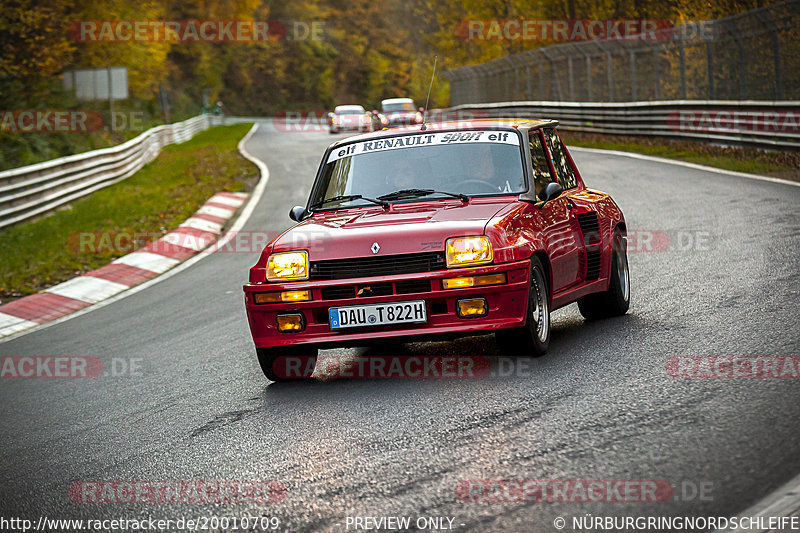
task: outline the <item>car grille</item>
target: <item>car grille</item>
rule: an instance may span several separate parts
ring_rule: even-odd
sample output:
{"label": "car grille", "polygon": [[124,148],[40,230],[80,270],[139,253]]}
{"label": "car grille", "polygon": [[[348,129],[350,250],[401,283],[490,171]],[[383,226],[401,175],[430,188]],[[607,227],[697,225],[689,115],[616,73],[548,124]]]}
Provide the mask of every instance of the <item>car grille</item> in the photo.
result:
{"label": "car grille", "polygon": [[326,287],[321,289],[321,296],[323,300],[349,299],[354,298],[356,294],[354,286],[335,286],[333,287]]}
{"label": "car grille", "polygon": [[431,284],[430,280],[405,280],[403,281],[391,282],[363,285],[346,285],[327,287],[323,287],[320,292],[322,300],[331,300],[348,299],[391,295],[395,294],[400,295],[407,294],[431,292]]}
{"label": "car grille", "polygon": [[429,280],[409,280],[405,281],[399,281],[395,283],[397,294],[407,294],[423,292],[429,292],[431,289],[431,284]]}
{"label": "car grille", "polygon": [[319,261],[312,261],[310,265],[310,280],[331,280],[416,273],[437,271],[445,268],[445,261],[443,252],[427,252],[423,253],[347,259]]}

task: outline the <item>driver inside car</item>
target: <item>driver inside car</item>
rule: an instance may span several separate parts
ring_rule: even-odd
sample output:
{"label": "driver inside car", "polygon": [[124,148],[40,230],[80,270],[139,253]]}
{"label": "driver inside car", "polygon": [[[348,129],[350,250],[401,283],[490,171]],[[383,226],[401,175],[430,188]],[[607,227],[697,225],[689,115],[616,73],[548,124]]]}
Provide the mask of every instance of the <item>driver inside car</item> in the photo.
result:
{"label": "driver inside car", "polygon": [[417,174],[411,164],[405,161],[401,161],[398,165],[387,177],[388,192],[393,192],[399,190],[417,188],[419,187]]}
{"label": "driver inside car", "polygon": [[500,156],[494,144],[481,143],[470,146],[471,152],[470,159],[473,163],[469,172],[470,179],[466,179],[461,192],[486,193],[508,192],[521,190],[523,184],[523,178],[518,171],[510,170],[508,166],[509,160]]}

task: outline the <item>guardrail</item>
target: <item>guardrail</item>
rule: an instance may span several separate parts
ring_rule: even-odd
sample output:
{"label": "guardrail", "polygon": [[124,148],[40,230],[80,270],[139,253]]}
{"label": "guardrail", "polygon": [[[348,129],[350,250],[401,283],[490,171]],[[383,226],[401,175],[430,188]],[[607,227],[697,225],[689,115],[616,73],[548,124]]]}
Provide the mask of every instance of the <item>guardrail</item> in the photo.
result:
{"label": "guardrail", "polygon": [[505,102],[461,105],[439,111],[445,119],[466,120],[483,117],[500,118],[545,118],[558,120],[562,129],[592,133],[643,136],[654,136],[774,150],[800,150],[800,102],[679,100],[674,101],[608,103],[596,103],[533,101]]}
{"label": "guardrail", "polygon": [[[797,35],[800,24],[800,0],[786,0],[775,2],[757,2],[767,5],[720,19],[675,25],[668,21],[657,21],[667,26],[637,36],[617,34],[618,38],[593,39],[575,31],[570,38],[582,39],[537,47],[482,63],[457,68],[443,73],[450,86],[450,101],[455,105],[473,103],[524,100],[595,102],[653,101],[699,99],[739,101],[754,100],[800,100],[800,40]],[[522,19],[466,20],[465,37],[474,50],[488,46],[530,47],[539,44],[535,40],[546,36],[548,32],[519,31]],[[590,28],[602,20],[576,20],[574,30]],[[473,27],[483,28],[484,24],[493,30],[466,30]]]}
{"label": "guardrail", "polygon": [[186,142],[197,133],[208,128],[212,122],[208,115],[201,115],[182,122],[155,127],[124,143],[113,147],[82,153],[0,172],[0,229],[46,213],[58,207],[129,177],[143,166],[157,157],[162,147],[170,144]]}

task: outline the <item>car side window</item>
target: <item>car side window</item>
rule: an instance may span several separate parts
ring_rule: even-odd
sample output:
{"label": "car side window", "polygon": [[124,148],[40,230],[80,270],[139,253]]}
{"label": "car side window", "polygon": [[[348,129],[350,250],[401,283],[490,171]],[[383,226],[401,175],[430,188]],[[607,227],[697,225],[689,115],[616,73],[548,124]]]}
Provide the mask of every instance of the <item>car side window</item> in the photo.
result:
{"label": "car side window", "polygon": [[529,147],[531,156],[533,176],[534,178],[535,192],[538,198],[539,192],[549,183],[553,181],[550,168],[543,147],[541,138],[538,131],[534,131],[529,134]]}
{"label": "car side window", "polygon": [[566,153],[560,140],[553,128],[544,129],[544,136],[551,154],[553,165],[556,171],[556,177],[558,181],[565,190],[573,188],[577,186],[577,181],[573,170],[567,158]]}

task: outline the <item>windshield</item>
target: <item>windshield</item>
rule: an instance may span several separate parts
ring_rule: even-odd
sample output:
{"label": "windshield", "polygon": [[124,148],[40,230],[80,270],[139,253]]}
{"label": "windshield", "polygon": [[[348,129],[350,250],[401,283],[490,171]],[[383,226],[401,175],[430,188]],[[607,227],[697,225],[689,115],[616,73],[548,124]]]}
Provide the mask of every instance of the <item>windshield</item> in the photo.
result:
{"label": "windshield", "polygon": [[523,193],[526,186],[517,132],[483,130],[464,132],[419,133],[352,143],[331,150],[324,168],[321,181],[311,200],[310,205],[324,205],[323,209],[369,205],[375,204],[359,198],[335,198],[356,195],[376,199],[398,191],[410,189],[432,189],[439,192],[423,195],[419,199],[449,198],[444,193],[484,196]]}
{"label": "windshield", "polygon": [[365,113],[364,107],[358,106],[339,106],[335,108],[334,113],[339,114],[361,114]]}
{"label": "windshield", "polygon": [[386,103],[382,105],[383,112],[390,112],[407,111],[411,112],[416,111],[413,102],[400,102],[396,103]]}

